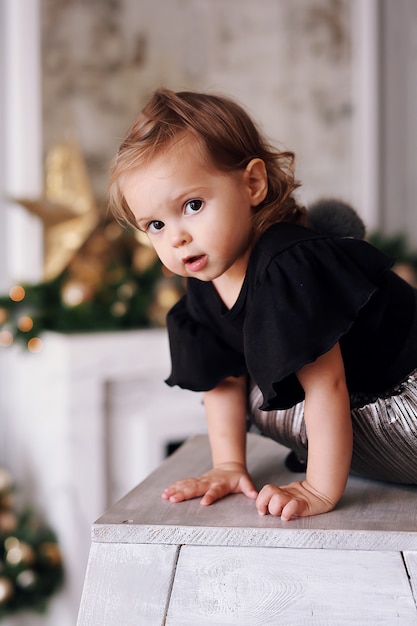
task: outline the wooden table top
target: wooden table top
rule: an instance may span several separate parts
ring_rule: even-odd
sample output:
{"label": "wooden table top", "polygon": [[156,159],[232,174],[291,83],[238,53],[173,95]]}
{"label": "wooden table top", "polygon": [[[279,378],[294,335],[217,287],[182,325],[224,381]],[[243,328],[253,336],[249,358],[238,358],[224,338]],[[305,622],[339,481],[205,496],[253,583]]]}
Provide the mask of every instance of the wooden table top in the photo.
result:
{"label": "wooden table top", "polygon": [[[190,440],[147,479],[107,511],[93,526],[91,550],[77,626],[350,626],[417,626],[417,488],[373,482],[351,477],[342,500],[335,510],[324,515],[284,522],[271,516],[258,516],[253,501],[240,494],[230,496],[208,507],[202,507],[197,499],[175,505],[161,499],[162,489],[177,479],[198,474],[211,467],[207,435],[201,435]],[[248,466],[258,487],[268,482],[286,483],[303,476],[289,473],[284,466],[287,449],[261,436],[250,434],[248,438]]]}

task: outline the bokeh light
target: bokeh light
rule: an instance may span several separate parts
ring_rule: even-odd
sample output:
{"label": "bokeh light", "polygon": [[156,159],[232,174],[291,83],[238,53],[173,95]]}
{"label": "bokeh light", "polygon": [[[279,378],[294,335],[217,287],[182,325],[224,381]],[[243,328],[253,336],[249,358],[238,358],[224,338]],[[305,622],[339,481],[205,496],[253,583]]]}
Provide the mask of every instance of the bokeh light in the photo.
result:
{"label": "bokeh light", "polygon": [[31,317],[27,316],[23,316],[18,320],[17,325],[18,329],[23,332],[27,332],[31,330],[33,327],[33,321]]}
{"label": "bokeh light", "polygon": [[43,348],[43,344],[42,340],[38,337],[33,337],[28,341],[27,346],[29,351],[33,353],[35,353],[40,352]]}
{"label": "bokeh light", "polygon": [[23,287],[19,285],[14,285],[9,291],[9,296],[13,302],[19,302],[23,300],[25,296],[25,291]]}
{"label": "bokeh light", "polygon": [[10,346],[13,342],[13,335],[10,331],[6,330],[2,330],[1,332],[0,330],[0,347],[6,347]]}

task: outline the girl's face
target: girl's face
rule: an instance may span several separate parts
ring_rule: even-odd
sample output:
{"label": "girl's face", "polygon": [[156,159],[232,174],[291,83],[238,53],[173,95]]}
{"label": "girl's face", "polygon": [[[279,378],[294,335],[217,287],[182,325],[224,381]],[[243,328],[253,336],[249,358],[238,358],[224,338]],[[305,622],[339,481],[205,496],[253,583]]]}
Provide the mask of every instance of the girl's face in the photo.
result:
{"label": "girl's face", "polygon": [[175,274],[186,277],[194,277],[204,281],[214,281],[226,276],[234,281],[242,281],[246,271],[252,238],[252,208],[260,203],[266,195],[267,183],[264,162],[254,158],[244,170],[226,173],[215,169],[209,164],[197,139],[190,135],[184,135],[167,149],[147,163],[130,172],[122,181],[122,192],[141,230],[145,231],[163,264]]}

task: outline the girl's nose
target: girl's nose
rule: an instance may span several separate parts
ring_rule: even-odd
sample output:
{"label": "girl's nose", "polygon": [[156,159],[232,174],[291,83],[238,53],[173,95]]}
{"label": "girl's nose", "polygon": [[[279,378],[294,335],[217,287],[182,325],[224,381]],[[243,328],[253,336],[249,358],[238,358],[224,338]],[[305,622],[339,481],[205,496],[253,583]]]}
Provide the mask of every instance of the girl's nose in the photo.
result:
{"label": "girl's nose", "polygon": [[171,234],[171,240],[173,247],[179,247],[188,243],[191,241],[191,236],[187,231],[181,230],[177,230]]}

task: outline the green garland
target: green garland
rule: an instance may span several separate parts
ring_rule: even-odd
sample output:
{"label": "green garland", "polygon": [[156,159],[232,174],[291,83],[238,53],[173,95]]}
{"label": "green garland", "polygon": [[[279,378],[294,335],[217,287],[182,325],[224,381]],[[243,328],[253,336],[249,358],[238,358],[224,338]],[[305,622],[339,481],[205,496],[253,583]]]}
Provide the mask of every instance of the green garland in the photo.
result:
{"label": "green garland", "polygon": [[71,273],[67,270],[53,280],[31,285],[20,285],[19,288],[25,297],[16,299],[11,289],[10,295],[0,296],[0,345],[7,346],[15,340],[27,346],[31,346],[31,340],[36,341],[44,330],[65,333],[112,331],[143,328],[162,324],[166,313],[158,299],[162,284],[170,296],[168,301],[173,302],[181,295],[182,283],[175,277],[167,278],[163,276],[160,262],[156,261],[148,270],[139,273],[129,268],[110,265],[107,269],[106,278],[91,298],[82,298],[81,302],[73,304],[68,301],[65,291],[72,279]]}
{"label": "green garland", "polygon": [[368,239],[370,243],[390,257],[396,259],[396,263],[404,263],[408,264],[417,270],[417,252],[410,251],[407,236],[403,233],[398,233],[391,236],[388,236],[378,231],[371,234]]}
{"label": "green garland", "polygon": [[52,279],[35,284],[22,284],[12,287],[8,294],[0,295],[0,348],[18,341],[35,353],[43,347],[40,337],[44,331],[53,331],[61,333],[87,333],[105,331],[119,331],[164,325],[167,312],[183,293],[183,283],[178,277],[166,274],[154,251],[148,246],[138,240],[136,232],[122,227],[108,216],[104,216],[61,273]]}
{"label": "green garland", "polygon": [[17,511],[13,505],[13,495],[14,487],[7,471],[0,467],[0,619],[24,610],[32,610],[38,612],[45,612],[49,598],[62,586],[64,573],[61,555],[54,532],[43,523],[39,519],[32,510],[28,509],[22,512]]}

